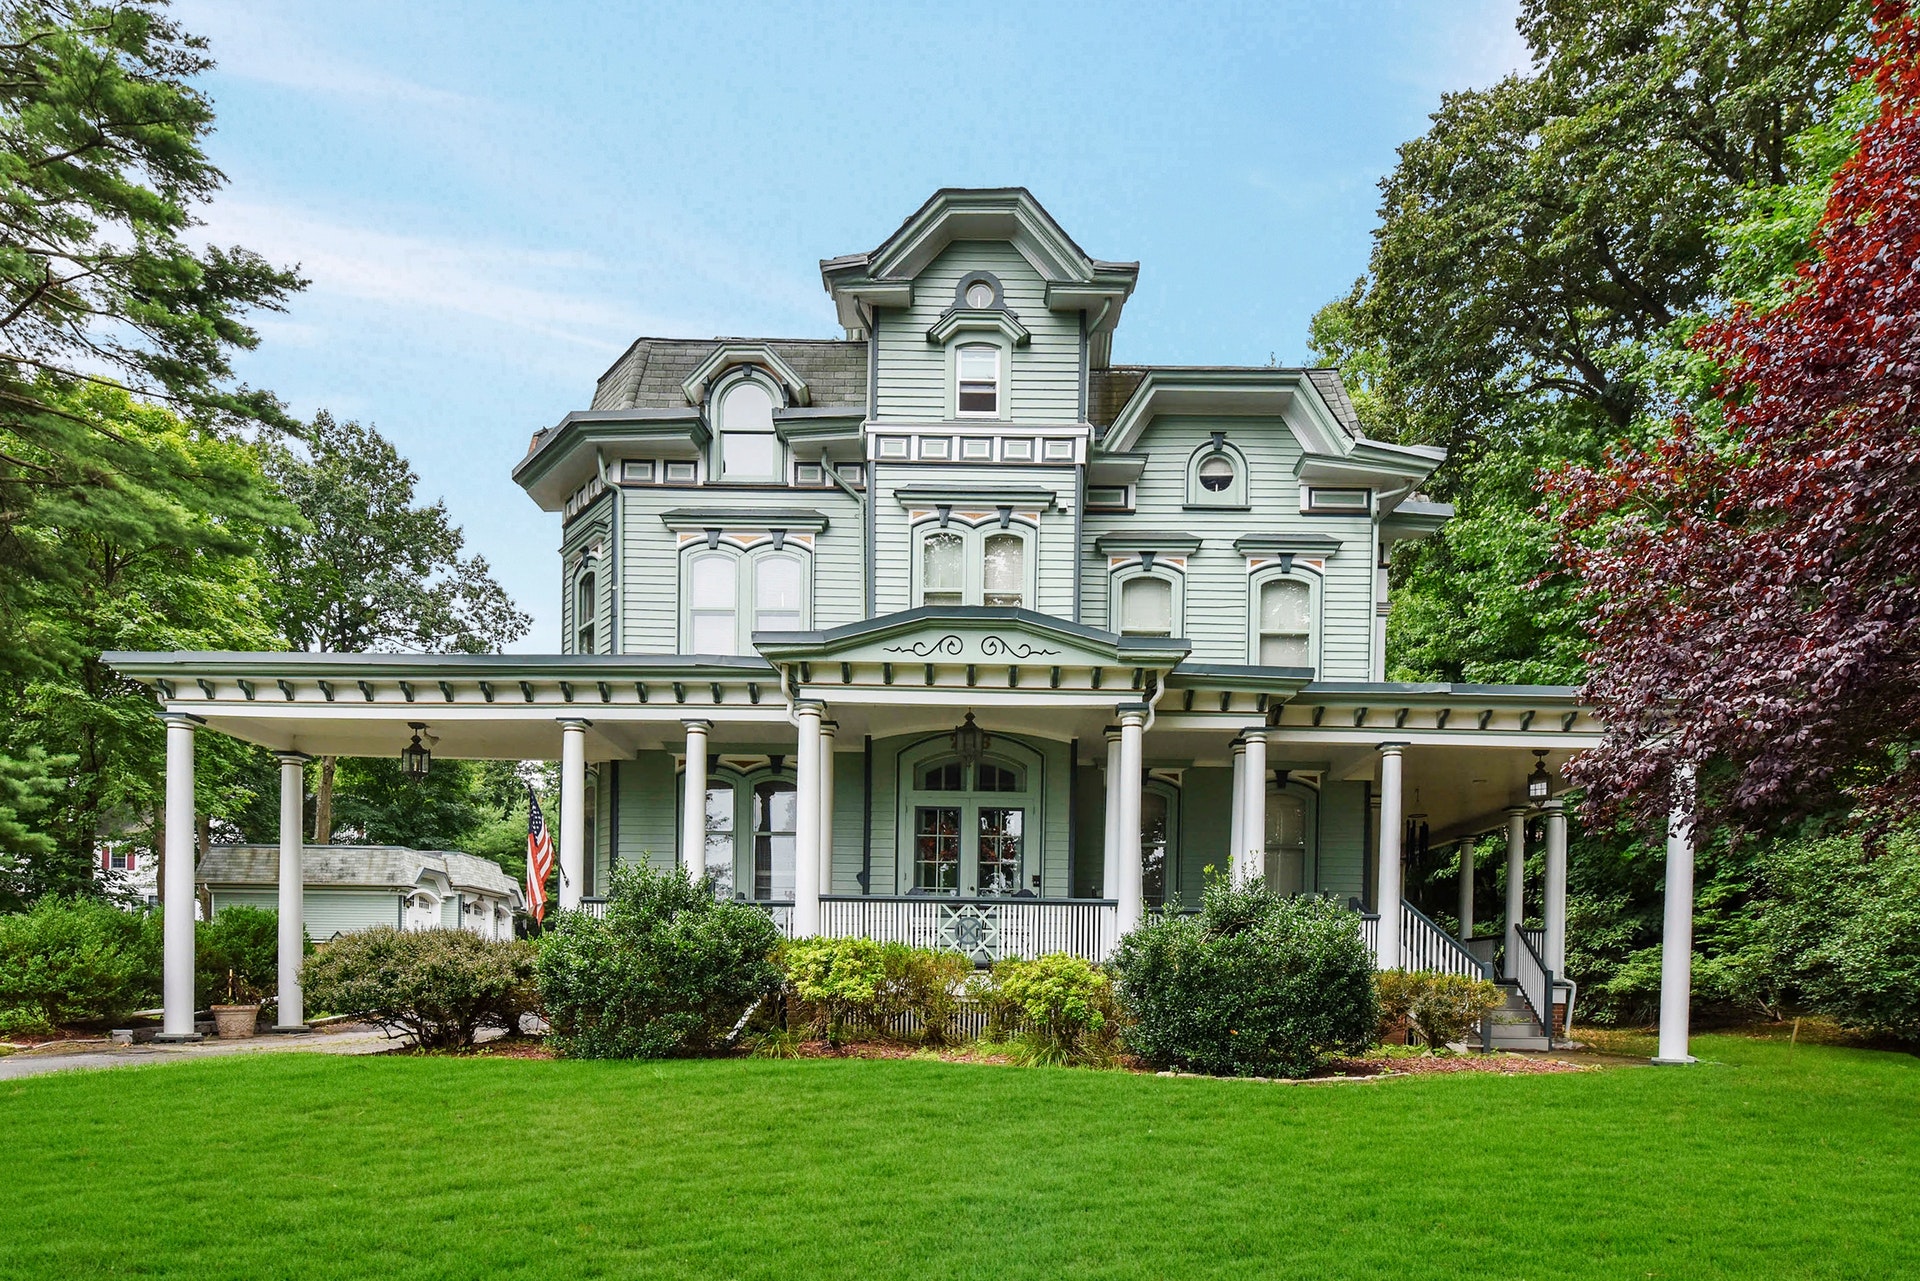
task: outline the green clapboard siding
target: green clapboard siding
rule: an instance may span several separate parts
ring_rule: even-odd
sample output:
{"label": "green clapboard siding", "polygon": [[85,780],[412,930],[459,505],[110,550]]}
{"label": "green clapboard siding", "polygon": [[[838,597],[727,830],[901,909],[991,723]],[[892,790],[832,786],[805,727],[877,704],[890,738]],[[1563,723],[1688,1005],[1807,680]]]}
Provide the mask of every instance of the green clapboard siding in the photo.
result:
{"label": "green clapboard siding", "polygon": [[833,845],[829,862],[831,877],[825,892],[836,894],[857,894],[862,891],[858,879],[862,866],[862,844],[864,823],[863,754],[860,750],[844,750],[847,744],[836,744],[834,759],[832,834]]}
{"label": "green clapboard siding", "polygon": [[1362,894],[1364,869],[1367,852],[1364,848],[1368,786],[1361,782],[1329,781],[1323,786],[1319,811],[1320,829],[1318,887],[1321,891],[1335,894],[1343,900]]}
{"label": "green clapboard siding", "polygon": [[678,777],[671,752],[640,752],[636,758],[621,762],[619,845],[622,863],[646,862],[657,870],[669,870],[676,866]]}
{"label": "green clapboard siding", "polygon": [[1045,487],[1057,494],[1055,509],[1042,513],[1035,548],[1035,601],[1031,607],[1060,618],[1072,618],[1076,487],[1073,467],[881,463],[875,467],[876,571],[876,609],[881,615],[911,608],[915,535],[908,510],[895,495],[903,487],[928,484]]}
{"label": "green clapboard siding", "polygon": [[1209,865],[1224,873],[1230,841],[1232,774],[1231,768],[1195,768],[1184,771],[1180,800],[1180,852],[1176,881],[1183,906],[1198,907],[1205,882],[1205,870]]}
{"label": "green clapboard siding", "polygon": [[[610,540],[612,501],[603,497],[566,527],[561,548],[562,565],[570,572],[563,573],[561,586],[562,652],[575,652],[578,635],[575,583],[577,575],[570,571],[581,551],[596,544],[604,545],[609,559],[615,551]],[[618,568],[604,558],[593,567],[595,578],[595,652],[609,652],[612,621],[612,588]]]}
{"label": "green clapboard siding", "polygon": [[[1187,532],[1203,540],[1186,564],[1183,633],[1194,645],[1191,662],[1246,663],[1251,659],[1247,560],[1233,542],[1247,532],[1308,533],[1342,539],[1342,548],[1326,564],[1322,593],[1321,674],[1328,678],[1368,678],[1373,609],[1371,522],[1365,517],[1307,517],[1299,513],[1299,488],[1292,475],[1302,450],[1281,418],[1218,418],[1172,415],[1155,418],[1135,448],[1149,455],[1131,515],[1088,514],[1085,521],[1082,622],[1109,627],[1110,559],[1093,548],[1100,533],[1142,530]],[[1249,511],[1187,507],[1188,460],[1218,430],[1247,458]]]}
{"label": "green clapboard siding", "polygon": [[948,369],[948,346],[970,341],[963,331],[945,346],[928,343],[925,333],[953,304],[958,280],[974,270],[990,271],[1001,280],[1005,303],[1032,335],[1028,345],[1012,348],[1006,400],[1012,418],[1030,422],[1070,424],[1080,419],[1081,343],[1079,313],[1053,313],[1046,308],[1046,283],[1013,246],[1004,242],[954,241],[914,281],[914,301],[908,309],[882,311],[877,332],[878,350],[877,410],[880,421],[942,421],[952,416]]}

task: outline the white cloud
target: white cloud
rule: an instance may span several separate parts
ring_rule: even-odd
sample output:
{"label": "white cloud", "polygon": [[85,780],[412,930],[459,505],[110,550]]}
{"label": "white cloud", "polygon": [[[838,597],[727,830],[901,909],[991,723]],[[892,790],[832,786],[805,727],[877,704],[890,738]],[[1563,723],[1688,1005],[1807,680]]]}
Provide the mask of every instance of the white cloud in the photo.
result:
{"label": "white cloud", "polygon": [[286,20],[288,14],[253,2],[243,5],[209,0],[190,0],[178,7],[186,27],[209,38],[218,73],[301,92],[387,104],[407,104],[439,110],[468,109],[483,105],[481,100],[367,66],[335,58],[321,49],[313,34]]}

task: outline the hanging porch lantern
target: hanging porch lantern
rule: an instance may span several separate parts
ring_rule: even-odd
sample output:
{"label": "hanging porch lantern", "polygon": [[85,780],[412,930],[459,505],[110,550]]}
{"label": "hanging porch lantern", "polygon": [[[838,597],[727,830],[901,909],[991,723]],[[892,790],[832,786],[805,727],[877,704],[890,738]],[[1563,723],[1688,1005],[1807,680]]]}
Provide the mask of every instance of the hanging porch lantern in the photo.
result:
{"label": "hanging porch lantern", "polygon": [[403,773],[407,778],[417,781],[425,778],[429,773],[431,761],[431,750],[422,743],[421,732],[428,727],[423,723],[413,722],[408,725],[414,731],[409,745],[401,750],[400,757]]}
{"label": "hanging porch lantern", "polygon": [[1545,763],[1546,749],[1535,749],[1536,765],[1527,782],[1527,795],[1530,802],[1543,802],[1551,796],[1553,781],[1552,776]]}
{"label": "hanging porch lantern", "polygon": [[950,738],[953,749],[963,764],[970,767],[978,763],[982,754],[991,744],[991,737],[976,725],[974,713],[968,712],[963,723],[953,731]]}

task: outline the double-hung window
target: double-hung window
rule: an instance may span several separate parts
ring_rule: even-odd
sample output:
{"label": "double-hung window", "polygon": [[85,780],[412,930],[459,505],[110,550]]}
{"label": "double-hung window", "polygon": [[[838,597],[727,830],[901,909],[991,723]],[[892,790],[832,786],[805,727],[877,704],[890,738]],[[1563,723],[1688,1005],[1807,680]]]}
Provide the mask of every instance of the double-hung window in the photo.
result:
{"label": "double-hung window", "polygon": [[788,555],[762,557],[754,566],[754,631],[797,631],[802,628],[803,568],[798,558]]}
{"label": "double-hung window", "polygon": [[737,552],[723,548],[693,552],[685,562],[684,581],[686,653],[727,655],[748,653],[753,631],[800,631],[808,625],[808,566],[805,557],[791,552]]}
{"label": "double-hung window", "polygon": [[581,575],[577,581],[575,604],[575,652],[582,654],[596,653],[596,632],[597,602],[596,577],[591,571]]}
{"label": "double-hung window", "polygon": [[779,479],[779,451],[773,423],[774,402],[771,393],[757,381],[747,380],[735,384],[724,393],[719,405],[720,477],[723,481],[769,482]]}
{"label": "double-hung window", "polygon": [[1029,605],[1031,531],[1010,530],[989,525],[986,529],[957,526],[927,530],[921,536],[918,553],[918,605],[934,607],[976,605],[1018,608]]}
{"label": "double-hung window", "polygon": [[956,409],[960,416],[997,417],[1000,413],[1000,349],[994,346],[982,344],[970,344],[957,349],[955,359],[956,381]]}
{"label": "double-hung window", "polygon": [[921,604],[929,606],[959,605],[963,603],[965,590],[965,538],[957,532],[941,531],[928,534],[922,548],[923,563]]}
{"label": "double-hung window", "polygon": [[1294,667],[1311,667],[1312,613],[1312,590],[1307,582],[1291,578],[1275,578],[1260,584],[1258,602],[1258,659],[1261,666]]}
{"label": "double-hung window", "polygon": [[983,604],[990,606],[1021,607],[1024,603],[1026,539],[1017,534],[999,533],[987,536],[983,542]]}
{"label": "double-hung window", "polygon": [[689,636],[692,652],[699,654],[728,655],[738,653],[738,608],[739,560],[723,552],[698,556],[689,564]]}
{"label": "double-hung window", "polygon": [[1121,586],[1121,607],[1120,630],[1123,634],[1145,636],[1171,636],[1173,628],[1173,583],[1165,578],[1143,574],[1124,581]]}

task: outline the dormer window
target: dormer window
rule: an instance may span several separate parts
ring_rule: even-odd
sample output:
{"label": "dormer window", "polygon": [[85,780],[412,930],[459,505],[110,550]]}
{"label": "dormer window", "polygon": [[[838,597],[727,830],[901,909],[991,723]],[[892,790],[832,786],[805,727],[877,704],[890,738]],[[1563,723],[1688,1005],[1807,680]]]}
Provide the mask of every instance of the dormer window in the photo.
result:
{"label": "dormer window", "polygon": [[983,343],[959,347],[956,354],[957,393],[956,398],[957,413],[962,416],[998,417],[1000,404],[1000,349]]}
{"label": "dormer window", "polygon": [[719,403],[720,480],[731,482],[765,482],[777,479],[779,459],[773,420],[774,401],[768,388],[750,377],[726,389]]}

